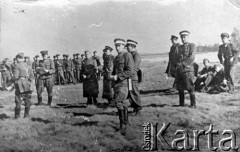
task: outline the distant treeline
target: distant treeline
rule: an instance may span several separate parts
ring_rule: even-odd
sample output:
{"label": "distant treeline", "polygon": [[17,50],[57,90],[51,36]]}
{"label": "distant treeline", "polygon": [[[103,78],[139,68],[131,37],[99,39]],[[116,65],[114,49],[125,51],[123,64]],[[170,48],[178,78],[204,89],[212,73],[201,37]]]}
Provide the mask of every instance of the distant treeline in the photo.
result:
{"label": "distant treeline", "polygon": [[[217,43],[213,45],[198,45],[196,48],[198,53],[199,52],[214,52],[218,51],[219,47],[220,44],[217,44]],[[240,49],[240,32],[237,28],[233,28],[233,31],[230,36],[231,42],[231,43],[235,45],[236,48]]]}

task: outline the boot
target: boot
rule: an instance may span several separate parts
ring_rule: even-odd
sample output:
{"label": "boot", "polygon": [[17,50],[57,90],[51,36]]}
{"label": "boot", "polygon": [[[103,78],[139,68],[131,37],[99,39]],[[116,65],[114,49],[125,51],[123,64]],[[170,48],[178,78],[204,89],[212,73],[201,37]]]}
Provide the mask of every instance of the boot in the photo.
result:
{"label": "boot", "polygon": [[124,123],[126,127],[129,126],[130,126],[130,124],[128,118],[128,108],[126,107],[124,107]]}
{"label": "boot", "polygon": [[29,115],[30,107],[25,107],[24,119],[25,118],[29,118]]}
{"label": "boot", "polygon": [[125,118],[124,120],[124,110],[119,109],[118,111],[120,123],[120,132],[121,134],[125,134],[126,130],[126,126],[124,122]]}
{"label": "boot", "polygon": [[191,105],[189,106],[192,108],[196,108],[196,100],[195,102],[196,98],[195,100],[195,94],[193,93],[191,93],[190,96]]}
{"label": "boot", "polygon": [[93,98],[89,97],[87,99],[87,105],[91,105],[92,103],[92,99]]}
{"label": "boot", "polygon": [[39,96],[38,98],[38,102],[37,106],[41,106],[42,104],[42,97]]}
{"label": "boot", "polygon": [[184,101],[185,103],[184,99],[185,101],[185,96],[184,92],[179,92],[179,106],[185,107],[184,106]]}
{"label": "boot", "polygon": [[93,98],[93,101],[96,106],[97,104],[97,100],[94,96]]}
{"label": "boot", "polygon": [[52,96],[49,96],[48,99],[48,106],[51,107],[52,100]]}
{"label": "boot", "polygon": [[21,118],[20,117],[20,113],[21,109],[17,108],[15,108],[15,119]]}

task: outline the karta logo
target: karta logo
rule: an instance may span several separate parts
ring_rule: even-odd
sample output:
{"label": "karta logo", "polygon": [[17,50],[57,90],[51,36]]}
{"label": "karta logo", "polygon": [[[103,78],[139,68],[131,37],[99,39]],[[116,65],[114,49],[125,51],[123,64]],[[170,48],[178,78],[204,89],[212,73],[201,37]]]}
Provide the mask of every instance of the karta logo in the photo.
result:
{"label": "karta logo", "polygon": [[[174,135],[171,137],[177,137],[170,141],[166,139],[165,133],[170,131],[168,130],[170,127],[171,123],[166,124],[164,122],[162,126],[158,131],[158,124],[157,122],[154,126],[152,123],[144,123],[143,128],[143,130],[144,136],[142,149],[146,151],[156,151],[160,149],[162,150],[177,151],[187,150],[190,151],[198,151],[200,150],[199,145],[199,140],[200,136],[206,136],[207,138],[207,146],[210,151],[215,151],[219,150],[226,151],[233,150],[237,151],[239,148],[236,144],[236,137],[235,133],[231,130],[223,130],[220,136],[218,130],[214,130],[212,124],[210,124],[209,129],[205,131],[206,130],[192,130],[192,133],[190,134],[190,132],[185,130],[180,129],[175,131]],[[217,136],[218,136],[224,137],[219,140],[218,145],[216,143],[213,138]],[[190,146],[190,139],[192,140],[192,144]],[[191,138],[188,136],[191,135]]]}

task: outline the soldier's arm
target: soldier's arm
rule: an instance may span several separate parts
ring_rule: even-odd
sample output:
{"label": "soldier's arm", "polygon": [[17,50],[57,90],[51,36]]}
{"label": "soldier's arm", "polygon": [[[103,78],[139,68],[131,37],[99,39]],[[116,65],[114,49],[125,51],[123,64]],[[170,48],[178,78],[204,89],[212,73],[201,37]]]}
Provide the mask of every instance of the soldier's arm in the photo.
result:
{"label": "soldier's arm", "polygon": [[14,70],[13,71],[13,75],[11,79],[11,82],[13,82],[17,80],[18,80],[19,76],[20,70],[18,66],[15,66]]}
{"label": "soldier's arm", "polygon": [[221,64],[223,63],[222,52],[221,46],[219,46],[218,57],[219,60]]}
{"label": "soldier's arm", "polygon": [[117,75],[117,78],[120,80],[124,80],[130,78],[131,75],[134,69],[134,63],[133,59],[130,55],[129,53],[125,53],[123,56],[124,58],[125,64],[124,62],[125,66],[122,72]]}
{"label": "soldier's arm", "polygon": [[55,73],[55,66],[53,61],[51,59],[50,63],[50,67],[49,72],[51,74]]}
{"label": "soldier's arm", "polygon": [[195,58],[196,50],[195,44],[189,44],[191,45],[190,48],[191,46],[190,50],[189,55],[186,59],[182,61],[183,65],[187,66],[188,65],[189,65],[194,62]]}

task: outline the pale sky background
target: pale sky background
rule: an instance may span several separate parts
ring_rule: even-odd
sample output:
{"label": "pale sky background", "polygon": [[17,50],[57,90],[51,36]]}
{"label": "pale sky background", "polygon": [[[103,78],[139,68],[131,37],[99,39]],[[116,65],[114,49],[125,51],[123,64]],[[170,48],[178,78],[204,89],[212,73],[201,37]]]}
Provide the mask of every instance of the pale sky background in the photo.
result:
{"label": "pale sky background", "polygon": [[101,54],[105,44],[114,47],[113,40],[116,38],[132,39],[139,42],[138,49],[140,53],[163,53],[168,52],[171,45],[169,36],[173,34],[178,35],[179,31],[188,29],[191,33],[191,41],[197,44],[208,44],[221,43],[220,36],[221,31],[231,33],[234,27],[240,29],[240,0],[151,0],[147,1],[133,0],[125,0],[121,1],[111,0],[1,0],[1,27],[0,60],[6,57],[13,58],[18,52],[22,52],[31,57],[37,54],[42,50],[49,50],[50,55],[67,53],[71,55],[78,52],[82,54],[82,51],[87,49],[91,51],[98,50]]}

